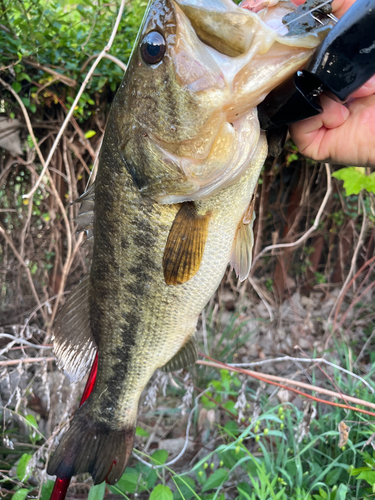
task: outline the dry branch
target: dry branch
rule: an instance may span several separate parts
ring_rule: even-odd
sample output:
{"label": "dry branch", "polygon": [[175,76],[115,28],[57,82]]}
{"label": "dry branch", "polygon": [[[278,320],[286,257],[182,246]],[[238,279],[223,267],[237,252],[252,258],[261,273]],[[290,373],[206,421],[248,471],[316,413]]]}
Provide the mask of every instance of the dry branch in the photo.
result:
{"label": "dry branch", "polygon": [[80,98],[85,89],[97,66],[106,53],[111,49],[123,12],[125,6],[126,0],[121,0],[119,11],[108,43],[95,60],[86,76],[64,121],[56,137],[40,175],[34,186],[28,194],[24,195],[25,198],[31,198],[36,191],[45,174],[61,138],[74,112],[75,107],[77,106]]}
{"label": "dry branch", "polygon": [[0,232],[3,236],[7,243],[11,248],[15,256],[20,263],[25,269],[30,287],[33,295],[38,306],[42,313],[44,321],[47,322],[47,317],[45,312],[42,307],[32,279],[31,273],[29,268],[21,256],[16,249],[11,239],[10,239],[2,225],[0,223]]}
{"label": "dry branch", "polygon": [[52,75],[55,79],[55,80],[59,80],[61,81],[68,86],[73,88],[77,86],[77,82],[74,80],[66,76],[61,74],[46,66],[42,65],[39,63],[33,61],[28,58],[24,58],[23,61],[27,64],[35,68],[40,69]]}
{"label": "dry branch", "polygon": [[294,242],[288,243],[284,243],[272,245],[267,246],[260,252],[256,255],[252,264],[252,270],[256,269],[255,268],[255,263],[266,253],[273,250],[278,249],[289,248],[293,248],[297,247],[308,239],[313,232],[317,229],[332,190],[331,183],[331,174],[330,167],[328,163],[325,164],[327,179],[327,188],[326,193],[317,214],[313,224],[299,239]]}
{"label": "dry branch", "polygon": [[349,282],[354,284],[355,278],[351,281],[351,277],[354,273],[355,268],[358,255],[360,249],[363,243],[363,239],[366,226],[366,210],[363,199],[362,195],[360,195],[360,198],[362,206],[363,219],[360,233],[357,244],[355,248],[351,262],[350,269],[343,285],[338,296],[337,297],[329,316],[328,321],[330,321],[336,310],[333,323],[333,331],[334,333],[338,313],[339,311],[338,305],[341,305],[342,300],[347,291],[347,286]]}
{"label": "dry branch", "polygon": [[284,388],[301,395],[322,403],[349,409],[362,413],[365,413],[375,417],[375,413],[366,411],[359,408],[323,400],[302,392],[291,387],[291,385],[305,388],[305,389],[323,394],[328,396],[347,401],[374,409],[375,409],[375,404],[356,398],[308,384],[281,377],[255,372],[250,370],[246,370],[219,362],[215,360],[208,361],[199,360],[195,363],[220,369],[224,368],[228,370],[244,374],[270,384]]}
{"label": "dry branch", "polygon": [[55,357],[29,357],[31,358],[26,358],[14,360],[10,360],[0,361],[0,366],[10,366],[15,365],[26,364],[42,362],[46,362],[55,361]]}

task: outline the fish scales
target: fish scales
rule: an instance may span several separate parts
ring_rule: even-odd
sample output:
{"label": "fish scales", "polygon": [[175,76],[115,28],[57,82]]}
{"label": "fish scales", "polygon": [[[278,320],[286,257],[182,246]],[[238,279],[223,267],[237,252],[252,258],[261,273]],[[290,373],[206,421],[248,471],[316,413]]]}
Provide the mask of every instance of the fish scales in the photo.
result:
{"label": "fish scales", "polygon": [[[62,309],[55,327],[55,350],[59,363],[75,380],[82,376],[97,348],[99,354],[96,384],[88,400],[77,410],[69,430],[63,437],[48,467],[48,472],[63,479],[81,472],[90,472],[96,484],[104,481],[115,483],[120,477],[132,452],[139,397],[156,369],[178,369],[194,362],[197,354],[194,337],[198,316],[217,288],[230,261],[242,280],[250,273],[254,193],[267,152],[267,140],[258,123],[256,106],[269,91],[304,63],[327,31],[324,27],[306,35],[288,38],[266,24],[280,19],[294,8],[287,1],[268,8],[269,0],[264,0],[258,15],[235,6],[230,0],[152,0],[149,6],[123,81],[112,106],[101,151],[95,189],[80,197],[86,207],[92,205],[95,195],[93,260],[89,280],[84,278]],[[85,333],[73,340],[72,325]],[[82,293],[82,309],[76,307],[80,289]],[[237,35],[231,46],[230,27]],[[86,215],[91,231],[92,217]]]}
{"label": "fish scales", "polygon": [[[162,259],[170,228],[180,206],[144,203],[144,199],[134,187],[131,177],[123,166],[122,183],[116,178],[115,183],[96,193],[96,218],[105,221],[102,228],[95,226],[95,244],[91,282],[94,292],[91,305],[92,329],[95,337],[97,329],[101,332],[98,340],[99,354],[104,363],[99,363],[98,381],[92,396],[93,401],[103,393],[99,400],[103,410],[110,407],[114,415],[107,415],[114,421],[125,423],[134,418],[134,393],[138,397],[157,367],[162,367],[176,353],[188,337],[194,333],[198,315],[219,284],[228,263],[239,217],[246,209],[257,179],[252,173],[263,165],[267,149],[265,139],[262,139],[257,162],[241,180],[240,185],[233,186],[211,198],[196,204],[199,212],[212,214],[209,223],[208,236],[200,268],[193,278],[179,287],[166,287],[163,277]],[[103,195],[103,205],[107,205],[106,192],[109,188],[117,198],[118,211],[109,211],[106,218],[106,208],[102,208],[101,199]],[[102,174],[110,183],[107,168],[113,170],[113,162],[109,157],[108,162],[104,161],[97,181],[100,186]],[[105,280],[101,279],[100,267],[103,259],[110,264],[105,265]],[[125,234],[127,241],[126,253],[122,248],[121,242]],[[109,231],[104,230],[108,224],[111,229],[111,242],[107,242]],[[99,266],[99,280],[95,271]]]}

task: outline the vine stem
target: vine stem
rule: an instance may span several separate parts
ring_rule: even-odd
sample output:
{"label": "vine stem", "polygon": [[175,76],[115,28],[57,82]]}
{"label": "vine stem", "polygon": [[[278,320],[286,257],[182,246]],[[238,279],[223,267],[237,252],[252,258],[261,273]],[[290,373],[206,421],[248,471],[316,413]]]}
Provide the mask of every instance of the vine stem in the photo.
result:
{"label": "vine stem", "polygon": [[[107,44],[95,60],[87,74],[64,121],[57,135],[53,145],[45,162],[41,173],[34,186],[29,193],[23,196],[25,198],[32,198],[38,188],[55,152],[61,138],[72,116],[81,96],[85,89],[97,66],[101,60],[111,48],[118,29],[119,24],[125,7],[126,0],[121,0],[121,2],[117,17],[109,40]],[[36,140],[34,135],[32,135],[33,142],[36,148],[37,148]],[[11,86],[7,86],[8,90],[10,90]]]}

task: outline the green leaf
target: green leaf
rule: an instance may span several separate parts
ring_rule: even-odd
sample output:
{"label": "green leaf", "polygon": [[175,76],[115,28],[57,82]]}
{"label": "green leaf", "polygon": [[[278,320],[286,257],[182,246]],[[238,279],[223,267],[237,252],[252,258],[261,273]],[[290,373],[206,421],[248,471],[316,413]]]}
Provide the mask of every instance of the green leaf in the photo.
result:
{"label": "green leaf", "polygon": [[156,450],[151,456],[151,457],[153,461],[156,465],[164,465],[167,460],[168,456],[168,452],[165,450]]}
{"label": "green leaf", "polygon": [[240,494],[240,500],[247,499],[245,500],[250,500],[251,496],[251,487],[248,483],[244,482],[240,482],[237,486],[237,489]]}
{"label": "green leaf", "polygon": [[145,430],[142,428],[138,426],[136,428],[136,435],[139,436],[144,437],[148,437],[149,435],[149,433]]}
{"label": "green leaf", "polygon": [[216,488],[222,484],[227,476],[227,471],[223,468],[219,468],[211,475],[207,478],[207,480],[203,486],[202,492],[205,492],[211,489]]}
{"label": "green leaf", "polygon": [[237,414],[237,411],[235,407],[235,401],[229,400],[227,402],[223,404],[223,407],[229,411],[230,411],[235,414]]}
{"label": "green leaf", "polygon": [[349,489],[347,485],[343,483],[341,483],[338,488],[336,492],[336,495],[335,499],[338,500],[345,500]]}
{"label": "green leaf", "polygon": [[362,479],[369,483],[370,485],[371,486],[375,484],[375,471],[363,471],[358,475],[357,479],[360,480]]}
{"label": "green leaf", "polygon": [[21,456],[21,457],[18,463],[16,472],[17,474],[17,478],[22,482],[26,480],[31,474],[31,472],[26,473],[26,470],[29,462],[32,456],[32,455],[26,453]]}
{"label": "green leaf", "polygon": [[233,421],[234,420],[229,420],[224,426],[224,430],[226,431],[228,435],[233,436],[237,436],[239,433],[237,422]]}
{"label": "green leaf", "polygon": [[175,483],[178,488],[176,492],[173,494],[174,500],[189,500],[194,497],[194,493],[196,489],[195,482],[193,478],[186,476],[175,476],[173,479]]}
{"label": "green leaf", "polygon": [[22,88],[22,84],[18,82],[13,82],[12,86],[13,90],[17,93],[19,93]]}
{"label": "green leaf", "polygon": [[25,418],[28,423],[31,427],[33,427],[38,430],[38,425],[36,420],[34,416],[32,415],[27,415]]}
{"label": "green leaf", "polygon": [[20,82],[23,80],[28,80],[26,81],[31,82],[31,79],[28,74],[24,73],[19,73],[17,76],[17,81]]}
{"label": "green leaf", "polygon": [[357,475],[364,471],[369,471],[373,470],[369,467],[361,467],[359,468],[355,468],[351,470],[350,475]]}
{"label": "green leaf", "polygon": [[102,500],[104,497],[106,485],[105,481],[102,482],[102,483],[91,487],[89,492],[88,499],[89,500]]}
{"label": "green leaf", "polygon": [[23,103],[26,107],[29,107],[30,105],[30,99],[27,97],[21,97],[21,99]]}
{"label": "green leaf", "polygon": [[115,486],[107,486],[113,493],[118,493],[119,491],[125,493],[135,493],[139,480],[140,473],[133,469],[128,468],[126,472],[122,475],[120,479]]}
{"label": "green leaf", "polygon": [[325,478],[325,483],[330,486],[332,486],[338,483],[340,475],[342,471],[342,469],[340,468],[332,468],[327,474]]}
{"label": "green leaf", "polygon": [[55,482],[51,480],[48,480],[47,483],[43,484],[41,493],[41,497],[40,500],[50,500],[51,494],[53,490]]}
{"label": "green leaf", "polygon": [[94,136],[95,134],[96,136],[96,131],[92,130],[90,130],[85,133],[85,138],[89,139],[90,138]]}
{"label": "green leaf", "polygon": [[228,370],[226,369],[222,369],[220,370],[222,383],[226,391],[229,391],[230,387],[231,379],[231,377]]}
{"label": "green leaf", "polygon": [[21,488],[12,496],[12,500],[25,500],[26,497],[29,490],[24,488]]}
{"label": "green leaf", "polygon": [[103,76],[104,77],[100,77],[98,81],[98,90],[99,90],[104,87],[105,83],[106,84],[108,80],[108,78]]}
{"label": "green leaf", "polygon": [[149,498],[149,500],[173,500],[173,496],[172,492],[168,486],[166,486],[159,484],[154,489],[151,494]]}
{"label": "green leaf", "polygon": [[369,192],[375,193],[375,172],[369,175],[366,175],[365,168],[361,167],[347,167],[332,173],[332,176],[344,182],[344,188],[346,192],[346,196],[354,194],[359,194],[363,188]]}

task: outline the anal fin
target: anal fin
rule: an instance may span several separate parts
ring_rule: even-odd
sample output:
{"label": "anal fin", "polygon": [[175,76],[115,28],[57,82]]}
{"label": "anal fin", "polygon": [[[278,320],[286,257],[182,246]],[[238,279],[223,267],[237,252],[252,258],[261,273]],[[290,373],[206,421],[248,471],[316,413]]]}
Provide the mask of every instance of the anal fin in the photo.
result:
{"label": "anal fin", "polygon": [[91,366],[97,349],[96,343],[93,338],[90,326],[89,313],[89,300],[90,276],[89,272],[73,290],[68,297],[63,307],[59,313],[54,324],[53,330],[54,336],[54,353],[56,357],[58,367],[64,371],[72,382],[77,382],[82,378]]}
{"label": "anal fin", "polygon": [[194,202],[184,202],[174,220],[169,234],[164,252],[163,261],[163,268],[165,281],[167,285],[176,285],[185,283],[195,275],[199,269],[203,255],[207,236],[210,213],[203,215],[198,214]]}
{"label": "anal fin", "polygon": [[198,355],[198,349],[196,341],[195,334],[188,339],[188,340],[180,349],[171,360],[169,360],[167,364],[160,369],[165,372],[169,372],[179,370],[187,367],[195,363],[197,359]]}

